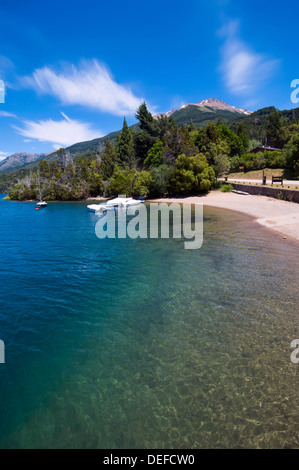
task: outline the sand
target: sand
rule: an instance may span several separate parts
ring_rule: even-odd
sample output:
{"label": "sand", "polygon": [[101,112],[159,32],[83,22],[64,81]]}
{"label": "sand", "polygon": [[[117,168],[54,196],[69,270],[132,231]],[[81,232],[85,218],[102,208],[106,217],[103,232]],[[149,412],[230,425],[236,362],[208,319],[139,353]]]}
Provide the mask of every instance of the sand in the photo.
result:
{"label": "sand", "polygon": [[183,198],[171,198],[155,200],[149,202],[172,202],[196,204],[202,204],[206,206],[222,208],[245,213],[253,217],[256,222],[279,233],[284,237],[291,238],[299,241],[299,204],[262,196],[248,195],[241,195],[233,193],[224,193],[220,191],[214,191],[206,195]]}

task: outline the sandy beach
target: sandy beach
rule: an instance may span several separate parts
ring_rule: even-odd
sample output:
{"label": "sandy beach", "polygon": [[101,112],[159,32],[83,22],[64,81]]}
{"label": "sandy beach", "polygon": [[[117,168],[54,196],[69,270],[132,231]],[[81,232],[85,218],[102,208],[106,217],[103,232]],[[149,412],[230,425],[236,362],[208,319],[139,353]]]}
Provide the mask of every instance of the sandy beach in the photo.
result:
{"label": "sandy beach", "polygon": [[215,207],[246,213],[246,214],[252,216],[255,221],[261,225],[280,233],[283,237],[291,238],[299,241],[299,204],[262,196],[248,195],[241,195],[234,193],[224,193],[220,191],[214,191],[206,195],[183,198],[169,198],[153,200],[150,202],[166,202],[170,203],[175,202],[179,203],[202,204],[206,206]]}

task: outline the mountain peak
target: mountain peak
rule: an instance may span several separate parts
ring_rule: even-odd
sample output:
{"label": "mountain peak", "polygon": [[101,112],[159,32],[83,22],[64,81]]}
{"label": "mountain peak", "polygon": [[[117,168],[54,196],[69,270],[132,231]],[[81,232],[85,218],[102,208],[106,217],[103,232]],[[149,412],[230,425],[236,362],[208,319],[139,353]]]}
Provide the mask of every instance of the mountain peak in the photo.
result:
{"label": "mountain peak", "polygon": [[191,107],[196,107],[206,109],[206,111],[211,111],[211,109],[216,112],[220,110],[224,111],[228,111],[236,114],[249,115],[253,112],[245,109],[234,106],[232,106],[217,98],[209,98],[197,103],[187,103],[180,107],[181,108],[171,110],[171,111],[154,116],[154,117],[163,116],[163,115],[169,117],[178,111]]}
{"label": "mountain peak", "polygon": [[202,107],[209,107],[215,110],[227,110],[232,112],[236,112],[236,113],[248,115],[252,114],[252,111],[249,111],[243,108],[235,107],[237,106],[232,106],[217,98],[209,98],[195,104],[195,106]]}

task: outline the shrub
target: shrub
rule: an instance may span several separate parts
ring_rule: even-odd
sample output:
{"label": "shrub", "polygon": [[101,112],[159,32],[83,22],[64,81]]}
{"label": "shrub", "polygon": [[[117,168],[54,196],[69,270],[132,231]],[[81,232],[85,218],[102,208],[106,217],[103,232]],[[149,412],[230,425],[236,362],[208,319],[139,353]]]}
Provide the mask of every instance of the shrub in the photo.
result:
{"label": "shrub", "polygon": [[169,193],[174,194],[186,194],[209,191],[215,180],[215,173],[213,168],[208,164],[204,154],[199,154],[193,157],[187,157],[184,153],[177,158],[174,168],[170,174],[169,180],[167,186]]}
{"label": "shrub", "polygon": [[223,184],[221,188],[221,191],[224,192],[230,192],[234,190],[234,186],[231,184]]}

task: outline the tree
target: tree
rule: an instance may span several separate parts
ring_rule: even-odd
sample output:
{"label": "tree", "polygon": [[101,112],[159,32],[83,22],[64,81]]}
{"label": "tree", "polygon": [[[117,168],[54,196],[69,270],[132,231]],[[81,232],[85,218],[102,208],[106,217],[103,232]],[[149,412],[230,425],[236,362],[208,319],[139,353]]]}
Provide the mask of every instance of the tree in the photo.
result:
{"label": "tree", "polygon": [[285,154],[288,167],[294,172],[296,176],[299,176],[299,135],[295,135],[286,146]]}
{"label": "tree", "polygon": [[155,123],[154,119],[152,115],[148,110],[145,102],[143,102],[139,107],[137,111],[135,116],[138,120],[141,131],[146,131],[149,135],[154,136],[156,135],[155,124]]}
{"label": "tree", "polygon": [[215,180],[215,173],[212,167],[208,164],[204,154],[199,154],[193,157],[188,157],[183,154],[176,159],[175,166],[170,175],[167,187],[170,193],[175,194],[189,194],[209,191]]}
{"label": "tree", "polygon": [[116,160],[116,153],[114,148],[108,136],[105,140],[105,145],[103,153],[101,155],[100,171],[102,176],[103,180],[108,180],[112,177]]}
{"label": "tree", "polygon": [[63,172],[68,164],[73,165],[73,160],[69,150],[63,148],[59,148],[61,149],[57,150],[57,163],[59,168],[60,168]]}
{"label": "tree", "polygon": [[222,124],[217,127],[219,132],[220,138],[221,140],[226,142],[229,146],[229,150],[228,154],[231,158],[237,155],[242,155],[243,152],[244,154],[244,147],[242,139],[239,137],[231,130],[226,126],[226,125]]}
{"label": "tree", "polygon": [[50,169],[48,164],[46,160],[45,161],[44,159],[39,161],[38,168],[40,176],[40,178],[48,178],[50,175]]}
{"label": "tree", "polygon": [[161,141],[157,141],[148,152],[147,157],[144,162],[144,166],[148,168],[151,167],[157,167],[163,164],[163,152],[162,154],[163,146],[163,142]]}
{"label": "tree", "polygon": [[152,177],[150,172],[144,171],[142,171],[137,174],[137,178],[134,179],[132,194],[136,196],[140,196],[147,197],[150,191],[151,181],[152,183]]}
{"label": "tree", "polygon": [[142,166],[144,161],[147,157],[148,153],[155,143],[157,141],[155,137],[153,137],[147,132],[143,130],[133,135],[135,136],[134,137],[134,144],[136,159]]}
{"label": "tree", "polygon": [[278,110],[275,110],[274,112],[270,114],[268,121],[267,127],[266,128],[266,132],[268,141],[268,145],[270,145],[273,147],[280,148],[281,144],[280,130],[281,130],[282,125],[280,117],[280,114]]}
{"label": "tree", "polygon": [[126,118],[124,118],[123,126],[120,135],[117,139],[116,145],[116,149],[117,159],[119,164],[124,167],[132,168],[134,161],[135,154],[134,150],[133,139],[132,133],[127,124]]}
{"label": "tree", "polygon": [[165,161],[169,164],[173,164],[178,156],[183,153],[187,156],[196,155],[196,148],[193,142],[192,138],[190,134],[184,126],[180,128],[175,125],[170,128],[166,133],[164,137],[164,143],[163,154]]}
{"label": "tree", "polygon": [[245,153],[248,150],[249,146],[250,143],[248,134],[244,125],[244,123],[240,123],[237,130],[237,135],[241,140],[243,145],[243,149]]}
{"label": "tree", "polygon": [[197,130],[191,118],[190,121],[190,122],[188,126],[188,131],[191,132],[197,131]]}
{"label": "tree", "polygon": [[211,142],[214,143],[218,143],[221,139],[220,133],[218,127],[212,124],[208,124],[208,126],[204,129],[200,129],[195,137],[195,143],[199,151],[199,152],[203,153],[206,152],[208,146]]}
{"label": "tree", "polygon": [[132,194],[133,189],[134,185],[134,181],[137,177],[137,170],[133,169],[130,170],[119,167],[115,167],[114,173],[107,188],[107,194],[112,195],[125,194],[128,196]]}
{"label": "tree", "polygon": [[165,195],[167,191],[167,185],[172,168],[168,165],[164,164],[158,167],[152,167],[151,169],[151,173],[152,179],[150,189],[151,196],[156,197],[160,197]]}

